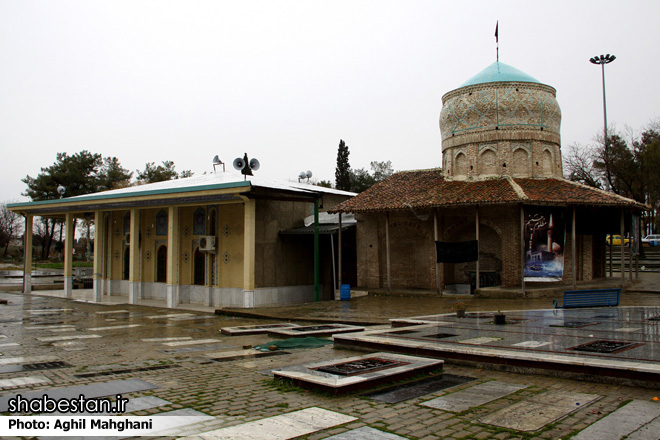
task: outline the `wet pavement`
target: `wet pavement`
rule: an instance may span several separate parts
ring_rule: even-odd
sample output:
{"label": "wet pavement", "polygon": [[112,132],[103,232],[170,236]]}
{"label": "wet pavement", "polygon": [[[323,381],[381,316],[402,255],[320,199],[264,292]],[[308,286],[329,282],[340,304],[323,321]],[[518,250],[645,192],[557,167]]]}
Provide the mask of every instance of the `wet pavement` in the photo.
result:
{"label": "wet pavement", "polygon": [[[415,297],[368,297],[247,311],[256,317],[236,317],[214,314],[211,308],[195,305],[169,309],[156,302],[128,305],[123,297],[104,298],[104,304],[90,304],[91,291],[74,291],[74,300],[41,294],[0,293],[10,304],[0,306],[0,395],[4,398],[20,393],[58,390],[63,393],[91,384],[90,394],[129,388],[125,397],[134,402],[132,415],[183,414],[191,423],[179,426],[168,438],[194,435],[203,438],[227,438],[240,432],[260,438],[254,427],[272,425],[277,438],[347,438],[472,439],[567,438],[580,433],[580,438],[643,438],[660,420],[660,402],[652,399],[660,395],[660,387],[640,387],[489,369],[445,362],[444,373],[474,379],[425,394],[394,403],[351,394],[336,397],[274,384],[270,370],[364,355],[363,349],[333,346],[262,353],[249,347],[278,339],[266,333],[229,336],[221,333],[220,328],[272,324],[293,320],[298,324],[316,324],[320,321],[371,324],[366,332],[387,332],[406,328],[390,329],[390,319],[450,313],[457,298]],[[569,312],[549,318],[571,323],[589,318],[601,324],[616,315],[616,322],[602,327],[608,335],[624,327],[632,330],[616,334],[647,343],[657,341],[657,333],[635,330],[641,322],[628,306],[646,306],[652,315],[660,303],[660,274],[646,276],[635,290],[622,295],[622,307]],[[553,352],[563,348],[560,336],[567,335],[580,345],[581,338],[589,338],[589,328],[539,327],[544,318],[530,319],[525,331],[489,345],[515,345],[526,341],[551,342]],[[467,312],[520,311],[521,320],[539,313],[530,310],[551,308],[552,299],[501,300],[470,298]],[[484,320],[459,320],[452,317],[442,331],[465,331],[465,338],[491,337],[494,325]],[[644,416],[626,432],[608,429],[627,409],[642,407]],[[287,429],[321,413],[329,425],[308,424],[305,432]],[[483,392],[469,393],[470,388],[493,383],[495,398],[483,402]],[[462,402],[461,411],[452,411],[437,398]],[[659,352],[645,352],[649,362],[660,361]],[[453,343],[467,350],[485,348],[479,345]],[[637,347],[610,356],[628,358]],[[606,356],[573,354],[576,363],[585,356]],[[400,335],[389,339],[416,340]],[[646,323],[652,330],[660,324]],[[48,295],[62,295],[54,290]]]}

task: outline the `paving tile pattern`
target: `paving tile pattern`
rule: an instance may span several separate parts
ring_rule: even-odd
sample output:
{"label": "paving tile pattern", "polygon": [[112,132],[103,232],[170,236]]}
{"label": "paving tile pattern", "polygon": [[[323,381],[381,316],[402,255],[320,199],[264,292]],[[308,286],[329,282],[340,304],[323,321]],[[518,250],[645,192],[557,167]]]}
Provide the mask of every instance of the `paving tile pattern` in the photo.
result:
{"label": "paving tile pattern", "polygon": [[[2,341],[21,344],[1,348],[0,365],[16,365],[37,362],[65,361],[72,367],[38,371],[39,375],[51,382],[19,385],[0,390],[2,397],[16,394],[75,387],[134,379],[153,385],[151,389],[137,389],[123,396],[145,404],[134,408],[133,415],[166,414],[173,411],[190,411],[202,418],[162,437],[169,438],[197,435],[314,407],[342,414],[356,419],[306,434],[308,440],[322,439],[344,434],[379,431],[403,438],[424,439],[520,439],[522,434],[514,428],[505,428],[486,423],[489,417],[516,405],[536,402],[544,408],[550,408],[546,393],[576,393],[601,397],[581,406],[528,435],[541,439],[557,439],[575,435],[614,414],[628,401],[643,402],[652,408],[660,408],[660,403],[650,400],[660,394],[660,390],[482,369],[446,363],[443,371],[451,374],[474,377],[475,381],[392,404],[351,395],[335,397],[276,386],[262,371],[289,366],[356,356],[364,353],[330,346],[305,350],[290,350],[290,354],[260,358],[237,357],[225,362],[216,362],[202,352],[164,353],[162,342],[191,340],[220,339],[228,345],[227,352],[242,352],[244,346],[263,344],[273,339],[269,335],[220,336],[219,328],[277,323],[277,320],[238,319],[202,313],[174,313],[170,310],[121,304],[116,306],[76,303],[62,299],[0,293],[0,299],[9,299],[11,304],[0,309]],[[447,396],[493,380],[520,385],[524,388],[457,413],[422,405],[430,400]],[[140,324],[120,331],[102,331],[97,338],[63,341],[39,340],[54,335],[48,328],[74,328],[71,334],[90,335],[85,329],[109,326]],[[644,439],[657,432],[657,419],[652,419],[645,427],[634,431],[630,438]],[[1,380],[36,376],[28,372],[0,373]],[[110,376],[74,377],[81,374],[121,370],[128,372]],[[81,350],[67,351],[56,345],[62,342],[76,342]],[[164,369],[144,369],[153,366],[175,364],[180,367]],[[155,341],[154,338],[192,338]]]}

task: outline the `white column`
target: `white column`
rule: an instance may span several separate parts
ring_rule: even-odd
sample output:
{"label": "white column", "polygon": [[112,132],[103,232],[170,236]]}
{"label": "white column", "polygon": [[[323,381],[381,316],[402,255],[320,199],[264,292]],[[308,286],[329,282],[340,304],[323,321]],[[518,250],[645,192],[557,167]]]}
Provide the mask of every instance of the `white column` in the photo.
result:
{"label": "white column", "polygon": [[243,304],[245,308],[254,307],[255,271],[255,251],[256,217],[256,204],[254,200],[246,198],[244,204],[244,268],[243,266],[244,274],[243,290],[244,298]]}
{"label": "white column", "polygon": [[24,241],[24,264],[23,293],[30,293],[32,290],[32,282],[31,280],[32,264],[33,229],[33,217],[30,213],[25,216]]}
{"label": "white column", "polygon": [[104,244],[105,226],[102,211],[95,211],[94,253],[93,282],[93,290],[94,302],[101,302],[102,298],[103,282],[103,271],[105,256],[105,248]]}
{"label": "white column", "polygon": [[73,276],[73,244],[74,238],[73,217],[73,213],[66,213],[65,218],[65,240],[64,263],[64,292],[66,298],[72,298]]}
{"label": "white column", "polygon": [[168,210],[168,236],[167,259],[167,308],[176,308],[179,303],[179,280],[178,267],[179,239],[178,235],[179,227],[179,216],[178,207],[174,207],[170,206]]}
{"label": "white column", "polygon": [[140,253],[139,244],[140,224],[139,217],[140,219],[139,209],[134,208],[130,210],[130,226],[129,261],[129,304],[136,304],[141,295],[140,294],[141,287],[140,272]]}

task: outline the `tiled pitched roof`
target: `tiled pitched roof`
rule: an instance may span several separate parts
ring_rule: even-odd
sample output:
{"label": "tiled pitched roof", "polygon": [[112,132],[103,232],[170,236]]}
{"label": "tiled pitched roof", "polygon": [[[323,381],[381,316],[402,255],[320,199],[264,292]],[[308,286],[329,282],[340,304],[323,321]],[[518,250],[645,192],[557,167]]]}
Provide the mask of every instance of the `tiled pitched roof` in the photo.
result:
{"label": "tiled pitched roof", "polygon": [[331,212],[350,212],[389,211],[413,208],[424,208],[497,204],[531,203],[564,205],[566,204],[620,206],[630,206],[643,209],[644,205],[623,197],[562,179],[524,179],[498,178],[470,181],[445,180],[440,169],[399,172],[356,196],[334,207]]}

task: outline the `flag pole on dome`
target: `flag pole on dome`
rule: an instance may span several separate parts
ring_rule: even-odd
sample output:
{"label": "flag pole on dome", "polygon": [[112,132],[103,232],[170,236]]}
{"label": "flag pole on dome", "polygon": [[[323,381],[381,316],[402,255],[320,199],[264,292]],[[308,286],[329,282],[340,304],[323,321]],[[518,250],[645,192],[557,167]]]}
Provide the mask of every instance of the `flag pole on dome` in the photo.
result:
{"label": "flag pole on dome", "polygon": [[496,24],[495,34],[496,42],[496,59],[498,63],[499,61],[499,51],[498,32],[498,27],[499,21],[497,21]]}

